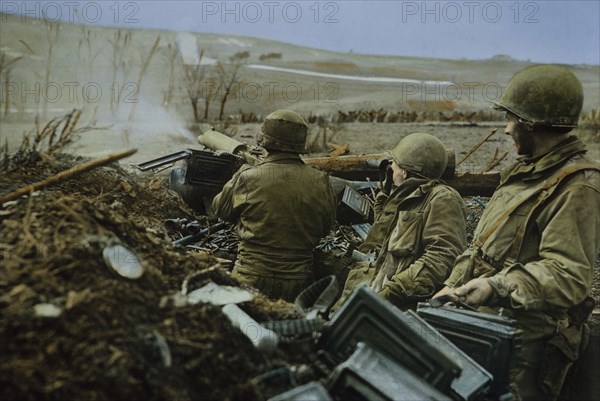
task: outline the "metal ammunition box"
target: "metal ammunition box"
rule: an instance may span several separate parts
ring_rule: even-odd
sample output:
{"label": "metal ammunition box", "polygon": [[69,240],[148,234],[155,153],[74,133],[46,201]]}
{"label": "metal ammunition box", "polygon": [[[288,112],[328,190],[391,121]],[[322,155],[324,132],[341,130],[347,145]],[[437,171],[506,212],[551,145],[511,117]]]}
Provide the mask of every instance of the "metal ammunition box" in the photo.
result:
{"label": "metal ammunition box", "polygon": [[169,175],[169,188],[178,193],[191,208],[201,213],[206,213],[205,202],[209,201],[221,190],[224,185],[243,164],[243,159],[238,156],[228,153],[189,149],[174,153],[139,164],[138,168],[143,171],[153,170],[166,165],[172,165],[179,160],[183,160],[183,166],[172,168]]}
{"label": "metal ammunition box", "polygon": [[172,169],[169,176],[169,188],[180,194],[182,198],[190,207],[202,213],[206,213],[206,204],[210,202],[215,195],[219,193],[224,185],[243,164],[242,159],[232,154],[188,149],[190,152],[190,157],[186,159],[182,167]]}
{"label": "metal ammunition box", "polygon": [[313,381],[280,394],[268,399],[268,401],[333,401],[326,389],[319,381]]}
{"label": "metal ammunition box", "polygon": [[349,186],[345,186],[342,198],[338,206],[337,215],[337,219],[340,224],[350,224],[366,222],[369,218],[371,211],[371,207],[367,198],[356,190]]}
{"label": "metal ammunition box", "polygon": [[510,359],[514,352],[520,345],[520,339],[521,331],[517,328],[514,320],[505,317],[465,310],[447,306],[435,308],[425,303],[420,303],[417,308],[417,314],[434,327],[492,375],[494,379],[490,387],[489,395],[498,396],[508,392]]}
{"label": "metal ammunition box", "polygon": [[229,153],[222,153],[207,151],[191,150],[191,155],[187,160],[187,165],[185,179],[185,184],[191,184],[196,186],[205,191],[214,192],[219,192],[223,186],[233,175],[238,170],[242,163],[241,158]]}
{"label": "metal ammunition box", "polygon": [[359,236],[363,241],[365,240],[372,226],[370,223],[364,223],[362,224],[356,224],[352,226],[353,229]]}
{"label": "metal ammunition box", "polygon": [[250,381],[257,399],[263,401],[287,392],[293,390],[297,385],[294,375],[290,369],[286,367],[282,367],[271,370],[251,379]]}
{"label": "metal ammunition box", "polygon": [[461,369],[448,351],[432,338],[425,335],[414,325],[414,319],[409,319],[406,314],[378,296],[375,292],[363,284],[358,286],[325,327],[317,345],[319,349],[326,351],[329,357],[338,363],[346,359],[353,353],[358,342],[365,342],[385,353],[434,386],[444,392],[448,390],[453,380],[460,375]]}
{"label": "metal ammunition box", "polygon": [[337,399],[344,400],[390,400],[428,400],[443,401],[452,400],[392,358],[366,343],[360,342],[349,359],[337,366],[330,376],[328,383],[329,392]]}
{"label": "metal ammunition box", "polygon": [[405,312],[414,323],[414,327],[417,327],[426,336],[439,344],[447,350],[449,354],[453,356],[453,360],[458,362],[462,369],[461,375],[454,379],[451,384],[452,397],[457,400],[464,401],[472,401],[478,399],[487,392],[493,379],[492,375],[432,326],[411,310]]}

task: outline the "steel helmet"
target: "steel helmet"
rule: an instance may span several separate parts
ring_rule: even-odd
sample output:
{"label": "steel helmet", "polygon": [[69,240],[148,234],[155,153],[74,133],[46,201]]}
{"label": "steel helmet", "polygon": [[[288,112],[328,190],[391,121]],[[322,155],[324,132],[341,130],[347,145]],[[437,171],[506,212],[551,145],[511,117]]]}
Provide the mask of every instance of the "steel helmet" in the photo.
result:
{"label": "steel helmet", "polygon": [[525,123],[531,126],[539,125],[555,127],[577,127],[578,119],[583,103],[583,88],[576,76],[566,68],[555,65],[535,65],[524,69],[516,73],[509,82],[503,94],[499,100],[494,102],[494,108],[508,111],[519,117]]}
{"label": "steel helmet", "polygon": [[261,128],[261,132],[256,139],[259,145],[269,149],[301,153],[305,152],[305,146],[308,128],[307,124],[303,117],[294,111],[281,109],[273,112],[267,116]]}
{"label": "steel helmet", "polygon": [[441,141],[432,135],[425,133],[413,133],[404,138],[391,150],[385,153],[390,157],[402,168],[406,170],[421,176],[432,179],[439,179],[447,166],[447,153],[445,148]]}

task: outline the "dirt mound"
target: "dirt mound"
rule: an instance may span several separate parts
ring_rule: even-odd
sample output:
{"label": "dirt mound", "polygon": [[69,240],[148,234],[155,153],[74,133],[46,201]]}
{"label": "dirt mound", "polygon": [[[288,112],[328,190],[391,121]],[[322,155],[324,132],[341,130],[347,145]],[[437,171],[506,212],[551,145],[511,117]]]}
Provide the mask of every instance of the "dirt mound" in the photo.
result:
{"label": "dirt mound", "polygon": [[[164,399],[201,400],[252,399],[256,397],[248,380],[281,363],[281,356],[266,356],[255,350],[248,339],[231,325],[218,307],[207,305],[176,307],[162,299],[180,290],[183,279],[197,272],[205,272],[196,283],[209,279],[231,284],[231,279],[210,255],[201,252],[185,253],[175,250],[163,224],[165,218],[188,218],[192,213],[178,199],[155,182],[136,177],[115,164],[91,172],[14,202],[7,202],[0,210],[1,230],[0,305],[2,341],[0,345],[0,386],[3,400],[76,399],[103,400],[160,400]],[[48,160],[34,155],[19,167],[14,167],[0,179],[0,191],[4,192],[41,179],[82,161],[65,155]],[[144,275],[138,280],[128,280],[118,276],[106,267],[102,255],[104,245],[117,241],[134,251],[145,267]],[[268,317],[289,316],[289,307],[260,298],[247,308]]]}

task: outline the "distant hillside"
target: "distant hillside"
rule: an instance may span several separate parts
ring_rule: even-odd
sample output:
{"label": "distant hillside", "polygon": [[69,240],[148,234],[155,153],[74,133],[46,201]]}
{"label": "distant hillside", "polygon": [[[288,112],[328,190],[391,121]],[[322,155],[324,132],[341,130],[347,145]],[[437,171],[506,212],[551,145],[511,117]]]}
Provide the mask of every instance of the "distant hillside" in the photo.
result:
{"label": "distant hillside", "polygon": [[[489,101],[497,98],[513,73],[529,63],[501,56],[483,61],[458,60],[364,55],[352,53],[340,53],[298,46],[274,41],[242,36],[140,30],[120,31],[116,29],[62,24],[56,30],[54,25],[10,15],[1,15],[0,48],[3,58],[3,111],[8,109],[10,118],[26,117],[45,108],[48,113],[79,107],[95,110],[98,115],[126,108],[131,116],[129,100],[138,100],[140,104],[135,113],[157,117],[151,105],[190,119],[191,108],[181,62],[197,59],[197,49],[204,49],[205,78],[216,73],[215,60],[228,64],[233,56],[242,57],[244,65],[239,69],[237,93],[230,96],[226,104],[226,113],[246,112],[265,113],[277,107],[294,108],[302,112],[319,115],[362,109],[412,110],[423,107],[433,110],[451,110],[464,111],[489,110]],[[585,96],[584,110],[598,109],[600,102],[600,66],[575,65],[569,66],[584,84]],[[264,65],[302,71],[298,73],[251,68],[250,65]],[[159,35],[161,41],[146,67],[152,47]],[[214,117],[220,105],[215,101],[211,105],[209,114]],[[363,78],[397,80],[393,82],[371,82]],[[420,81],[436,81],[442,84],[425,84]],[[20,58],[7,68],[5,63]],[[184,57],[180,58],[176,52],[179,47]],[[211,90],[206,86],[203,100]],[[335,78],[336,73],[347,78]],[[50,43],[54,33],[57,39]],[[311,71],[320,76],[310,76]],[[9,104],[5,102],[7,91]]]}

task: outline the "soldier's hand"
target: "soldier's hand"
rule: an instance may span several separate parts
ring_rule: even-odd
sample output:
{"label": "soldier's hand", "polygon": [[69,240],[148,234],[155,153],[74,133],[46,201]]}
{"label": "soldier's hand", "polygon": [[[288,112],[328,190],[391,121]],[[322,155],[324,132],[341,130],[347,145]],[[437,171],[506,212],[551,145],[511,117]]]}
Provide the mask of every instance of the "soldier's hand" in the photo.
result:
{"label": "soldier's hand", "polygon": [[386,171],[388,167],[391,163],[390,164],[390,160],[386,159],[382,160],[381,160],[378,166],[378,170],[379,180],[381,184],[382,184],[385,179]]}
{"label": "soldier's hand", "polygon": [[486,303],[491,297],[493,293],[493,289],[488,282],[487,278],[476,278],[453,290],[453,294],[457,297],[459,301],[471,306],[477,307]]}
{"label": "soldier's hand", "polygon": [[382,192],[387,195],[391,193],[393,182],[393,171],[391,167],[391,164],[388,163],[385,168],[384,177],[384,178],[381,185],[382,185]]}
{"label": "soldier's hand", "polygon": [[452,295],[452,294],[454,290],[453,288],[446,286],[445,285],[442,289],[432,296],[432,298],[436,298],[447,295]]}

